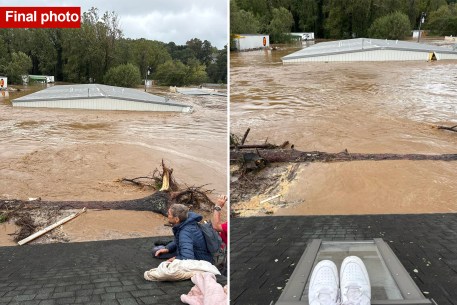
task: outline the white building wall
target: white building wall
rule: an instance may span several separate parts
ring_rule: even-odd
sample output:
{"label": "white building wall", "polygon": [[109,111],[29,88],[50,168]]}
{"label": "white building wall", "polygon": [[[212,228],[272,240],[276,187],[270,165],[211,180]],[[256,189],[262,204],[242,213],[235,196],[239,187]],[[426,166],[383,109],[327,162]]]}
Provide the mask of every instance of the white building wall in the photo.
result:
{"label": "white building wall", "polygon": [[[241,51],[265,48],[270,46],[269,37],[269,35],[249,35],[245,36],[240,34],[241,38],[236,38],[236,43],[237,49]],[[264,38],[265,40],[265,46],[264,43]]]}
{"label": "white building wall", "polygon": [[[429,57],[429,52],[400,51],[394,50],[375,50],[371,51],[366,51],[318,56],[289,59],[284,59],[282,63],[286,64],[290,63],[313,62],[335,62],[358,61],[427,61]],[[450,54],[444,53],[440,54],[436,53],[439,60],[446,59],[457,59],[457,54]]]}
{"label": "white building wall", "polygon": [[114,99],[102,98],[100,99],[85,99],[63,100],[35,101],[26,101],[22,102],[13,100],[13,106],[18,107],[56,108],[77,109],[104,110],[116,110],[139,111],[175,112],[190,112],[192,108],[188,106],[166,105],[167,104],[150,103],[131,101],[120,100]]}

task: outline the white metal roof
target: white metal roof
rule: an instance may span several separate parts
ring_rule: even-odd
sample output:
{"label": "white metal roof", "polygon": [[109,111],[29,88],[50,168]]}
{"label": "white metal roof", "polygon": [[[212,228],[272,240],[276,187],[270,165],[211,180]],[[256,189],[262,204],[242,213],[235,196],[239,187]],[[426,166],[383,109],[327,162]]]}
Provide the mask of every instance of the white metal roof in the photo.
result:
{"label": "white metal roof", "polygon": [[169,99],[167,98],[154,95],[135,89],[96,84],[79,84],[75,85],[64,85],[54,86],[25,96],[15,99],[14,102],[29,102],[67,100],[88,99],[98,99],[102,98],[149,103],[191,108],[191,106],[185,105]]}
{"label": "white metal roof", "polygon": [[177,92],[186,95],[210,95],[223,96],[227,96],[227,94],[225,93],[218,92],[218,91],[214,89],[202,88],[177,88]]}
{"label": "white metal roof", "polygon": [[359,52],[377,50],[391,50],[406,51],[429,52],[435,52],[453,54],[457,55],[457,51],[450,48],[419,43],[396,40],[388,40],[364,38],[358,38],[356,39],[352,39],[326,42],[322,42],[303,49],[294,53],[288,55],[282,58],[283,61],[287,60],[312,57],[341,54],[346,53]]}

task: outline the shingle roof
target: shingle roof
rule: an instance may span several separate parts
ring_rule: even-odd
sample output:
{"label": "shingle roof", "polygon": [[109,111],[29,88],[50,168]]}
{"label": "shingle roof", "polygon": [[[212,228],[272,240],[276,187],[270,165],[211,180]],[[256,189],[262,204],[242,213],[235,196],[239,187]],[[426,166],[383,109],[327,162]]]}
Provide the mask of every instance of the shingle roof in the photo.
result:
{"label": "shingle roof", "polygon": [[427,298],[432,298],[440,305],[457,305],[457,228],[457,214],[421,214],[419,215],[370,215],[348,216],[307,216],[285,217],[277,216],[265,217],[236,218],[231,220],[231,251],[230,255],[231,285],[231,304],[250,305],[273,304],[277,301],[309,241],[315,238],[326,240],[366,240],[374,238],[382,238],[387,242],[417,285]]}
{"label": "shingle roof", "polygon": [[[177,282],[148,282],[143,277],[144,271],[157,267],[161,260],[152,258],[151,251],[155,240],[171,240],[163,237],[75,243],[65,243],[42,245],[31,245],[11,247],[0,247],[0,304],[7,304],[162,304],[175,305],[182,304],[180,296],[189,292],[193,284],[190,280]],[[226,285],[226,278],[221,276],[216,277],[222,285]]]}

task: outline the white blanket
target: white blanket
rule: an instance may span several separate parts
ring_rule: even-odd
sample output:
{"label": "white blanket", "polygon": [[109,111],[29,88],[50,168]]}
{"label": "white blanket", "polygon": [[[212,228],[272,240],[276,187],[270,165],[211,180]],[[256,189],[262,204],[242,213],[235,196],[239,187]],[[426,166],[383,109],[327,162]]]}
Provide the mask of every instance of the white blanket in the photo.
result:
{"label": "white blanket", "polygon": [[164,261],[158,267],[145,272],[144,274],[144,278],[149,281],[177,281],[189,279],[194,275],[198,273],[205,272],[214,273],[212,274],[218,275],[220,274],[219,270],[209,262],[201,260],[180,260],[176,259],[172,262]]}

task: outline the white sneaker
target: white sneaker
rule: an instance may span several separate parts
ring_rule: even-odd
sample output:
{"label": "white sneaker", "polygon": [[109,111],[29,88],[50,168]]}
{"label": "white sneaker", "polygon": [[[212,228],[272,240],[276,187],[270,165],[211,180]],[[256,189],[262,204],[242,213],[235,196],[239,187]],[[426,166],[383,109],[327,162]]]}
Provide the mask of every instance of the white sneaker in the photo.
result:
{"label": "white sneaker", "polygon": [[309,287],[309,292],[308,296],[309,300],[309,305],[337,305],[339,300],[338,299],[338,290],[339,284],[338,271],[336,265],[332,261],[326,260],[321,261],[315,266],[311,276]]}
{"label": "white sneaker", "polygon": [[355,256],[350,256],[345,258],[341,265],[340,274],[340,284],[342,305],[370,305],[371,293],[371,288],[367,270],[364,264],[360,258]]}

